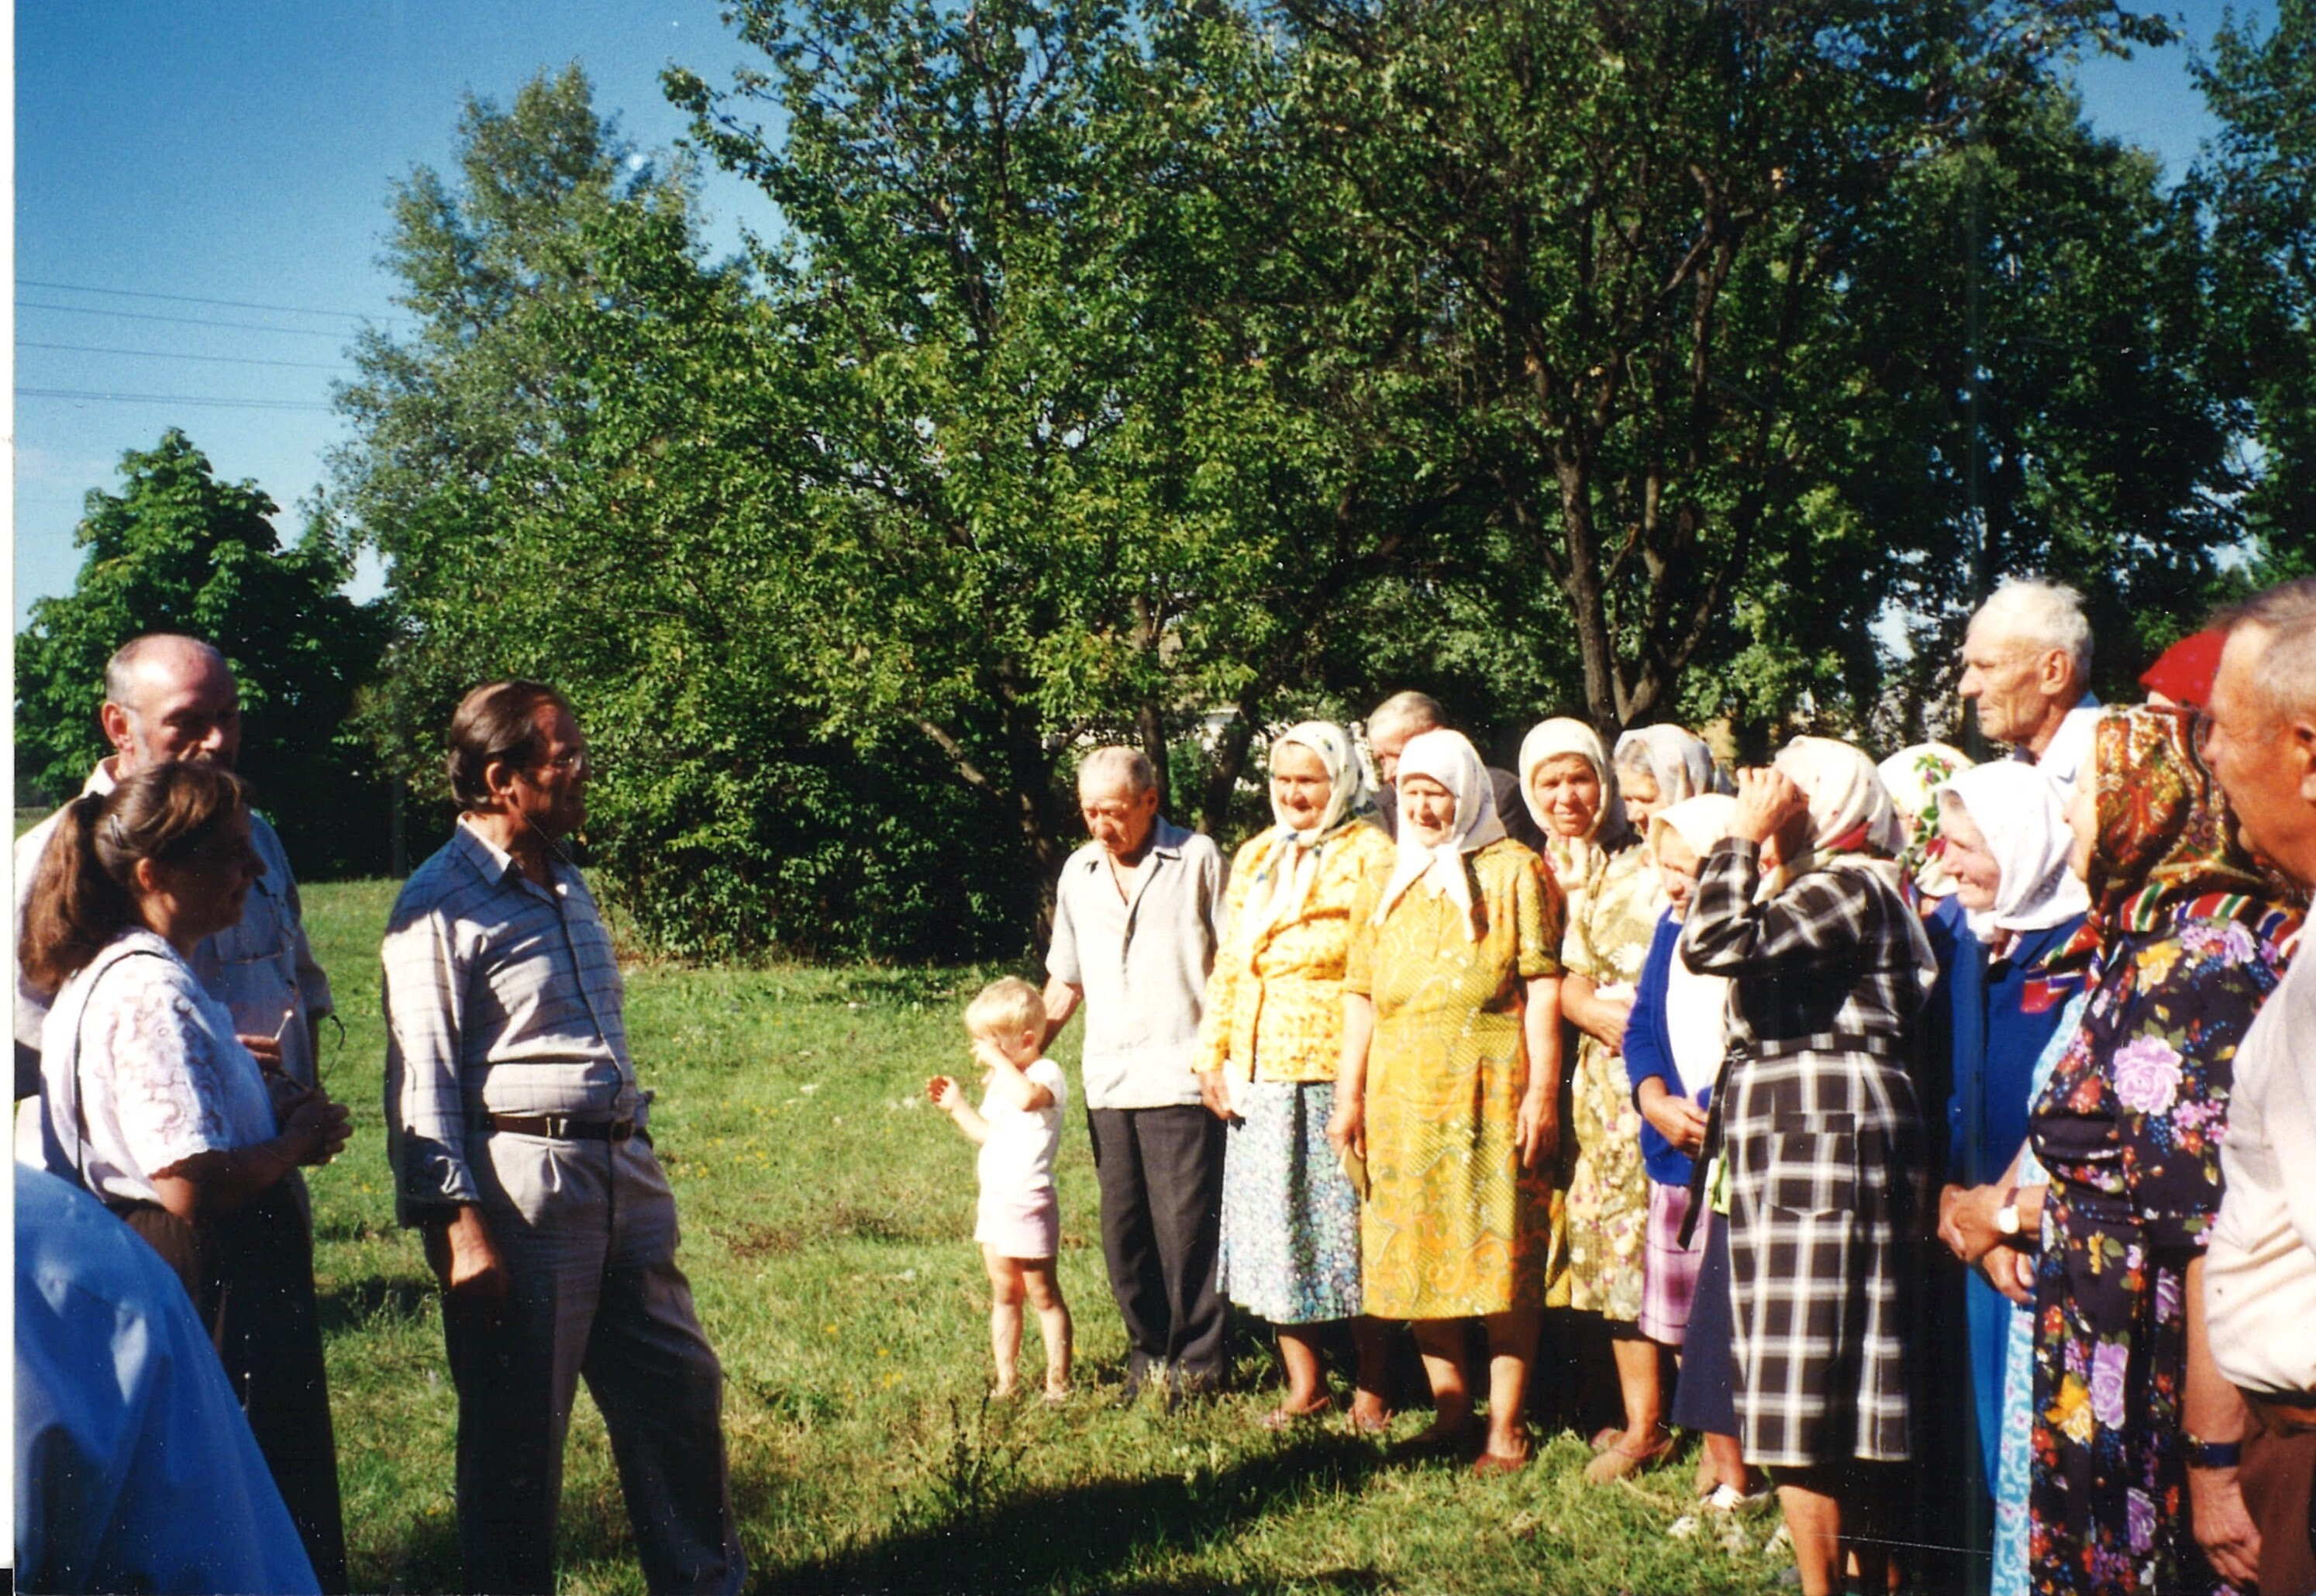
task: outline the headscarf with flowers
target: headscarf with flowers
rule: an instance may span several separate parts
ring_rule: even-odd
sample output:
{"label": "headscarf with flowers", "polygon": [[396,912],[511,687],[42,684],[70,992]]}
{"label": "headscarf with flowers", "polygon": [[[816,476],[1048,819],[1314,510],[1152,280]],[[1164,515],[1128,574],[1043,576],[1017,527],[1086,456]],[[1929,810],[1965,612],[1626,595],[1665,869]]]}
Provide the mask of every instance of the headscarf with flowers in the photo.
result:
{"label": "headscarf with flowers", "polygon": [[2240,843],[2217,782],[2194,745],[2192,711],[2181,708],[2142,705],[2106,709],[2094,733],[2093,772],[2096,834],[2088,881],[2092,908],[2080,932],[2047,962],[2046,977],[2056,990],[2087,975],[2095,981],[2106,958],[2126,935],[2155,932],[2192,904],[2197,917],[2240,920],[2257,926],[2277,915],[2295,918],[2300,895],[2260,866]]}

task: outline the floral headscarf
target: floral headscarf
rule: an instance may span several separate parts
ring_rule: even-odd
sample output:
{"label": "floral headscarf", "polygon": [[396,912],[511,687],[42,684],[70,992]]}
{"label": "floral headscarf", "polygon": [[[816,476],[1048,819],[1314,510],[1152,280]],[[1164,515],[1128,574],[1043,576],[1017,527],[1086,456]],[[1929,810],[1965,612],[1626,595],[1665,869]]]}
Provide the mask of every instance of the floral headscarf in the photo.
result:
{"label": "floral headscarf", "polygon": [[1941,816],[1934,794],[1959,772],[1972,769],[1973,762],[1958,749],[1935,742],[1909,746],[1880,762],[1876,769],[1911,837],[1898,861],[1922,896],[1934,898],[1950,896],[1955,889],[1955,881],[1941,861],[1934,846],[1939,835]]}
{"label": "floral headscarf", "polygon": [[2263,900],[2280,899],[2279,884],[2258,865],[2239,841],[2217,783],[2194,745],[2192,712],[2174,707],[2134,706],[2106,709],[2098,721],[2093,748],[2097,834],[2088,885],[2102,941],[2111,943],[2120,933],[2151,931],[2163,923],[2163,910],[2184,900],[2214,894],[2240,895]]}
{"label": "floral headscarf", "polygon": [[1273,797],[1274,826],[1266,835],[1267,845],[1254,865],[1255,873],[1246,905],[1247,928],[1242,943],[1252,954],[1272,926],[1294,922],[1301,914],[1317,878],[1323,846],[1351,825],[1362,824],[1373,807],[1365,771],[1346,732],[1332,723],[1314,721],[1298,724],[1272,741],[1272,751],[1290,745],[1306,748],[1320,759],[1331,780],[1330,799],[1317,824],[1306,832],[1292,829]]}
{"label": "floral headscarf", "polygon": [[[1629,828],[1608,750],[1592,727],[1573,718],[1557,718],[1539,723],[1525,736],[1519,752],[1519,774],[1521,797],[1540,832],[1546,837],[1548,862],[1563,890],[1572,890],[1588,879],[1609,854],[1619,851],[1630,842]],[[1531,790],[1534,774],[1546,761],[1564,754],[1581,757],[1591,766],[1600,787],[1600,802],[1590,827],[1581,837],[1563,838],[1555,834],[1546,815]]]}
{"label": "floral headscarf", "polygon": [[[1422,733],[1409,741],[1400,755],[1397,784],[1402,806],[1395,866],[1376,908],[1375,922],[1379,925],[1398,899],[1421,880],[1448,896],[1462,912],[1467,939],[1476,941],[1481,932],[1474,918],[1474,898],[1465,857],[1507,835],[1496,807],[1492,784],[1475,748],[1462,734],[1442,728]],[[1448,836],[1435,847],[1418,843],[1406,814],[1408,780],[1418,775],[1437,781],[1453,797],[1456,807]]]}

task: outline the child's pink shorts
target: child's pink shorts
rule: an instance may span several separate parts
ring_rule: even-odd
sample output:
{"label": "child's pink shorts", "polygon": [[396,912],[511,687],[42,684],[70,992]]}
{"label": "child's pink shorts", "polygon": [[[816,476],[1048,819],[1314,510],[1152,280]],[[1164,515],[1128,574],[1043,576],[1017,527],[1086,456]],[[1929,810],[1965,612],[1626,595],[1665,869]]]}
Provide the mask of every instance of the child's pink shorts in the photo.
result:
{"label": "child's pink shorts", "polygon": [[995,1250],[1001,1256],[1028,1260],[1047,1260],[1057,1254],[1059,1234],[1058,1205],[1054,1190],[1048,1187],[1029,1192],[985,1193],[979,1199],[975,1240]]}

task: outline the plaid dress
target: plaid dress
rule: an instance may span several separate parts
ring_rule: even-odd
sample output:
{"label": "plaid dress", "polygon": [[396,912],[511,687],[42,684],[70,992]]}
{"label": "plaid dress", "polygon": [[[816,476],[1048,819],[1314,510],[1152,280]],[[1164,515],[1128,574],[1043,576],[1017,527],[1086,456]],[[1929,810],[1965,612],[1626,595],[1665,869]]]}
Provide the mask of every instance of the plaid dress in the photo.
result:
{"label": "plaid dress", "polygon": [[1729,1052],[1715,1104],[1718,1152],[1727,1166],[1735,1399],[1747,1461],[1760,1466],[1817,1467],[1846,1458],[1902,1462],[1911,1455],[1909,1360],[1916,1272],[1911,1254],[1923,1154],[1922,1126],[1907,1061],[1920,998],[1921,930],[1896,888],[1874,870],[1839,857],[1804,874],[1766,903],[1754,901],[1761,870],[1755,844],[1728,838],[1705,860],[1679,950],[1693,970],[1733,978]]}

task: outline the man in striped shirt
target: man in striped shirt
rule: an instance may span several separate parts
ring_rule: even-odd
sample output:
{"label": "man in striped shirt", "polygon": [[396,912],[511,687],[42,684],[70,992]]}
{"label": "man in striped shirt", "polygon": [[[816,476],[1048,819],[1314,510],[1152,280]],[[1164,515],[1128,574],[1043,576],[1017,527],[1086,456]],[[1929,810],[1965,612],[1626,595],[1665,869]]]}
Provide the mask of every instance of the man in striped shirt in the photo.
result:
{"label": "man in striped shirt", "polygon": [[550,686],[516,680],[478,686],[459,706],[449,735],[450,782],[462,812],[452,839],[413,874],[396,902],[383,946],[388,1152],[402,1222],[423,1229],[428,1260],[442,1283],[448,1358],[460,1399],[456,1490],[466,1589],[491,1592],[552,1591],[563,1452],[576,1381],[583,1375],[609,1431],[647,1586],[654,1592],[735,1592],[745,1583],[720,1430],[720,1366],[700,1329],[687,1281],[673,1260],[678,1231],[672,1190],[652,1151],[623,1025],[623,988],[610,938],[582,878],[559,844],[584,821],[588,765],[580,730],[568,703]]}

